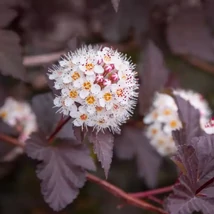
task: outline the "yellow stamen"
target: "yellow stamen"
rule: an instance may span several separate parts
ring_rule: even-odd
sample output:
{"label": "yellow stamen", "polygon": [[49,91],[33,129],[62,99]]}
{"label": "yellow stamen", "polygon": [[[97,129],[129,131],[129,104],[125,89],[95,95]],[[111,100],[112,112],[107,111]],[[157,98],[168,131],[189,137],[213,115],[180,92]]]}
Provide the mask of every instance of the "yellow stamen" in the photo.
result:
{"label": "yellow stamen", "polygon": [[163,114],[167,116],[171,114],[171,110],[167,109],[165,109],[163,113]]}
{"label": "yellow stamen", "polygon": [[89,104],[93,104],[95,101],[95,100],[94,96],[89,96],[86,98],[86,102]]}
{"label": "yellow stamen", "polygon": [[80,78],[80,74],[78,72],[74,72],[72,76],[71,76],[73,80],[76,80]]}
{"label": "yellow stamen", "polygon": [[176,128],[177,126],[177,121],[176,120],[172,120],[171,122],[170,120],[170,127],[172,128]]}
{"label": "yellow stamen", "polygon": [[4,111],[0,113],[0,117],[4,119],[5,118],[7,117],[7,112]]}
{"label": "yellow stamen", "polygon": [[105,93],[103,97],[106,101],[110,101],[112,98],[112,94],[110,93]]}
{"label": "yellow stamen", "polygon": [[73,91],[70,91],[69,95],[71,98],[75,98],[79,95],[78,94],[76,90],[71,90]]}
{"label": "yellow stamen", "polygon": [[89,90],[91,87],[91,83],[89,82],[84,82],[83,85],[84,89]]}
{"label": "yellow stamen", "polygon": [[86,66],[85,66],[87,70],[92,70],[94,67],[95,66],[91,63],[86,63]]}

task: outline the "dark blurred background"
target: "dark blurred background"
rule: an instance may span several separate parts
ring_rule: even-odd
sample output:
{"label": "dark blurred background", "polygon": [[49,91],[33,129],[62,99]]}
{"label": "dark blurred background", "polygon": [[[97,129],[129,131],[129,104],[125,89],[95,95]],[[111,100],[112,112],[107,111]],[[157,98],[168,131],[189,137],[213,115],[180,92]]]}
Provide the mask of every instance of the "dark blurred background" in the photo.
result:
{"label": "dark blurred background", "polygon": [[[137,65],[137,70],[140,74],[144,71],[141,65],[144,61],[144,51],[151,40],[159,48],[165,68],[169,70],[173,85],[188,89],[192,89],[203,94],[208,101],[212,109],[214,108],[214,50],[213,46],[214,20],[214,0],[120,0],[118,12],[114,10],[110,0],[0,0],[0,54],[5,52],[7,60],[0,58],[0,69],[6,74],[26,72],[26,82],[18,80],[16,74],[11,74],[14,78],[7,76],[1,76],[1,86],[3,91],[7,91],[7,95],[11,95],[19,99],[31,99],[33,95],[49,91],[45,76],[48,66],[59,57],[62,52],[73,50],[81,44],[98,44],[112,46],[129,55]],[[35,174],[35,163],[23,155],[13,161],[0,164],[0,214],[50,214],[54,213],[45,203],[40,192],[39,181]],[[137,156],[133,155],[123,158],[128,160],[121,160],[120,155],[114,155],[113,161],[110,171],[108,181],[128,192],[136,192],[143,191],[156,187],[168,186],[177,180],[177,172],[173,163],[167,158],[162,159],[155,185],[144,179],[140,169],[143,165],[139,164]],[[63,211],[58,213],[67,214],[73,213],[78,214],[90,213],[97,214],[124,214],[153,213],[127,205],[124,201],[110,194],[95,184],[88,182],[80,192],[79,197]],[[57,56],[50,55],[47,61],[38,66],[29,56],[53,53]],[[128,124],[134,127],[142,121],[142,116],[137,113],[133,123]],[[1,157],[11,149],[2,142]],[[96,175],[104,179],[103,169],[99,168]],[[15,32],[15,35],[4,36],[6,31]],[[154,166],[149,161],[143,164],[151,168]],[[151,55],[151,63],[156,63],[156,58]],[[25,66],[21,66],[23,59]],[[164,199],[165,194],[159,198]],[[128,142],[132,144],[132,138]],[[19,40],[20,45],[15,40]]]}

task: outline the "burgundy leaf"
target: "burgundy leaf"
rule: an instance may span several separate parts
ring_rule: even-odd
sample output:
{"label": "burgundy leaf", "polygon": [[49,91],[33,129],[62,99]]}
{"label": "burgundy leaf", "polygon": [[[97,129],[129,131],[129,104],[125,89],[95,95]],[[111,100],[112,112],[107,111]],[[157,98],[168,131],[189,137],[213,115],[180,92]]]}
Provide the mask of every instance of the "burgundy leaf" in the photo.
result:
{"label": "burgundy leaf", "polygon": [[[62,116],[61,114],[55,112],[59,109],[53,107],[53,97],[51,93],[44,93],[46,94],[36,95],[32,100],[32,107],[37,117],[38,125],[39,123],[39,128],[47,135],[48,135],[53,131],[60,120],[61,120]],[[74,135],[72,122],[71,120],[66,123],[57,135],[57,137],[62,138],[75,138]]]}
{"label": "burgundy leaf", "polygon": [[144,60],[141,59],[140,65],[138,69],[139,71],[139,75],[141,83],[140,85],[139,94],[139,111],[141,115],[144,115],[148,110],[151,104],[153,98],[154,92],[158,91],[164,87],[167,81],[168,75],[168,69],[166,68],[162,52],[161,51],[152,41],[149,41],[147,46],[144,52],[143,59]]}
{"label": "burgundy leaf", "polygon": [[5,8],[3,7],[1,8],[0,9],[0,28],[2,28],[7,27],[10,23],[16,16],[17,15],[16,11],[5,7]]}
{"label": "burgundy leaf", "polygon": [[192,7],[190,8],[183,8],[174,18],[168,26],[167,33],[168,42],[171,49],[175,54],[193,55],[202,59],[213,62],[214,58],[214,50],[212,44],[212,37],[207,26],[206,25],[206,21],[204,15],[203,9],[200,7]]}
{"label": "burgundy leaf", "polygon": [[[174,96],[175,100],[175,101],[178,107],[178,111],[179,117],[182,122],[184,127],[184,131],[183,132],[179,132],[175,131],[173,135],[174,135],[175,141],[176,143],[185,144],[190,144],[193,137],[195,137],[200,136],[203,132],[200,127],[200,112],[191,105],[189,101],[184,100],[184,99],[177,95]],[[178,136],[179,134],[180,136],[178,141],[176,138],[176,132]],[[181,137],[183,140],[184,141],[181,141]]]}
{"label": "burgundy leaf", "polygon": [[106,178],[108,177],[108,174],[112,160],[113,152],[113,143],[114,139],[112,134],[107,130],[104,131],[106,132],[101,132],[101,131],[97,133],[92,131],[88,134],[88,138],[91,143],[93,143],[94,150],[94,154],[95,152],[97,156],[99,161],[101,162],[102,167],[104,170]]}
{"label": "burgundy leaf", "polygon": [[19,38],[17,34],[11,31],[7,30],[0,30],[0,72],[4,75],[9,75],[19,79],[24,80],[26,79],[26,73],[22,62],[21,47],[19,43],[20,42]]}
{"label": "burgundy leaf", "polygon": [[[214,197],[208,198],[207,197],[202,195],[206,193],[206,189],[201,195],[194,195],[189,188],[188,184],[189,183],[185,182],[180,184],[175,185],[173,189],[174,193],[175,194],[170,195],[167,200],[167,209],[170,214],[191,214],[195,211],[201,211],[205,214],[211,214],[213,213],[214,205]],[[211,191],[214,191],[213,187]]]}
{"label": "burgundy leaf", "polygon": [[111,0],[114,10],[117,12],[119,7],[120,0]]}
{"label": "burgundy leaf", "polygon": [[115,137],[115,143],[114,141],[116,155],[121,159],[128,160],[134,157],[136,158],[138,171],[139,176],[144,178],[147,185],[151,188],[155,187],[157,184],[158,179],[158,175],[162,158],[161,157],[154,149],[150,144],[148,140],[144,135],[142,130],[141,129],[137,129],[129,126],[124,126],[122,130],[122,132],[120,136]]}
{"label": "burgundy leaf", "polygon": [[[181,175],[179,178],[179,184],[175,185],[174,188],[173,193],[168,197],[166,206],[169,213],[178,214],[190,214],[194,211],[201,211],[205,214],[209,214],[213,213],[214,205],[214,194],[213,196],[214,187],[213,183],[214,177],[214,153],[212,149],[214,146],[214,135],[207,135],[193,138],[191,145],[183,145],[180,142],[177,153],[173,158],[174,161],[181,170]],[[182,132],[183,130],[179,131]]]}
{"label": "burgundy leaf", "polygon": [[40,133],[34,133],[27,141],[25,150],[28,156],[41,162],[37,166],[37,170],[36,170],[38,178],[41,179],[41,191],[43,195],[45,200],[53,210],[58,211],[64,208],[76,198],[79,193],[79,188],[83,187],[86,180],[86,170],[95,170],[95,166],[89,154],[89,152],[83,145],[78,143],[71,139],[58,139],[57,144],[55,145],[51,145],[47,142],[44,134]]}

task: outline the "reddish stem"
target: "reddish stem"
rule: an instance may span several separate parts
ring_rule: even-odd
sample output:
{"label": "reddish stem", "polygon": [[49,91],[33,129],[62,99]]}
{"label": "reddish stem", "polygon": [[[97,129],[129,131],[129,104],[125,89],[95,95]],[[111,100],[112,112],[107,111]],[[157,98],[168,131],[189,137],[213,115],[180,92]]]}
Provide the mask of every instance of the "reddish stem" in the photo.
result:
{"label": "reddish stem", "polygon": [[163,204],[163,201],[154,196],[148,196],[148,200],[149,199],[161,205]]}
{"label": "reddish stem", "polygon": [[168,186],[166,187],[165,187],[157,189],[147,191],[135,193],[129,193],[129,195],[131,195],[133,197],[140,198],[144,198],[146,197],[160,194],[172,191],[173,186]]}
{"label": "reddish stem", "polygon": [[4,134],[0,134],[0,140],[2,140],[11,144],[15,146],[24,147],[25,145],[17,140],[17,139]]}
{"label": "reddish stem", "polygon": [[64,120],[63,119],[63,118],[60,120],[57,126],[51,135],[49,136],[48,141],[50,144],[52,142],[56,135],[63,127],[71,118],[70,116]]}
{"label": "reddish stem", "polygon": [[99,178],[93,175],[88,173],[87,175],[87,179],[101,186],[107,191],[118,197],[122,198],[123,199],[128,203],[140,208],[143,208],[151,211],[155,211],[155,212],[163,214],[167,214],[163,209],[156,207],[142,200],[135,198],[129,194],[125,192],[119,188],[111,184],[106,181]]}
{"label": "reddish stem", "polygon": [[214,182],[214,176],[213,178],[209,180],[200,187],[197,189],[195,194],[197,195],[199,193],[204,189]]}

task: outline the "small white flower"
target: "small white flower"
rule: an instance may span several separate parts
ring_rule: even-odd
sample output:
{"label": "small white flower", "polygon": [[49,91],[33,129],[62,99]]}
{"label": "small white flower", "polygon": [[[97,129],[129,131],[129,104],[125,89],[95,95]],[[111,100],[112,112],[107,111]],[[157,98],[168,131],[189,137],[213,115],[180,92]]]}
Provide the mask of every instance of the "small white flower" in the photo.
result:
{"label": "small white flower", "polygon": [[20,133],[20,140],[24,143],[31,133],[37,130],[37,126],[36,117],[31,108],[29,104],[25,102],[21,102],[16,100],[11,97],[8,97],[5,101],[4,105],[0,108],[0,116],[5,123],[15,128],[19,125],[20,126],[22,127],[21,132],[18,130]]}
{"label": "small white flower", "polygon": [[55,70],[60,70],[60,74],[58,74],[52,70],[53,75],[48,77],[54,81],[54,87],[61,90],[60,96],[54,99],[54,104],[56,107],[60,107],[60,112],[67,115],[68,114],[74,119],[72,123],[76,126],[92,126],[97,130],[101,130],[107,128],[114,132],[119,132],[119,126],[125,122],[131,115],[136,104],[138,94],[137,90],[139,86],[138,81],[136,77],[135,66],[122,54],[110,48],[106,47],[102,48],[98,47],[89,46],[78,49],[75,53],[69,53],[62,58],[59,63],[61,65]]}
{"label": "small white flower", "polygon": [[[144,119],[144,123],[148,126],[145,132],[146,135],[150,141],[151,145],[156,148],[159,153],[164,156],[172,154],[176,151],[176,147],[174,142],[172,138],[172,130],[178,130],[182,128],[182,124],[179,118],[178,113],[178,109],[174,100],[172,97],[166,94],[156,93],[154,97],[153,103],[151,108],[147,115],[145,115]],[[200,122],[202,128],[208,133],[214,133],[214,122],[210,122],[210,123],[204,126],[204,125],[210,116],[211,112],[206,101],[202,97],[200,94],[190,91],[179,90],[175,90],[173,93],[180,96],[184,99],[189,101],[191,105],[192,105],[201,112]]]}

